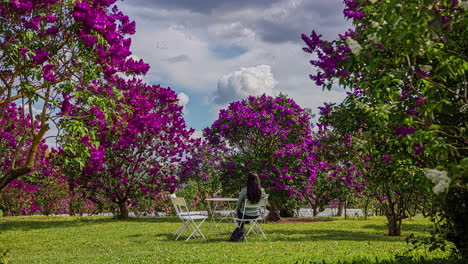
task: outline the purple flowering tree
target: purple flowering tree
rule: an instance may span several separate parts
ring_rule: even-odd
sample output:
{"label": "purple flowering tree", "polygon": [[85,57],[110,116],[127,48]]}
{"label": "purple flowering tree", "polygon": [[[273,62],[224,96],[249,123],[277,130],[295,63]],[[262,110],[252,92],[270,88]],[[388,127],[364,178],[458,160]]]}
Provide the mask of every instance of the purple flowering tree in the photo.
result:
{"label": "purple flowering tree", "polygon": [[[155,85],[148,85],[137,79],[126,80],[118,79],[105,85],[96,84],[85,88],[90,92],[95,94],[102,98],[113,98],[106,95],[116,87],[121,95],[117,100],[107,102],[117,110],[111,115],[103,113],[97,105],[90,105],[88,101],[76,101],[70,114],[81,120],[84,124],[84,130],[76,130],[67,138],[70,142],[64,142],[64,153],[69,161],[78,156],[66,148],[67,144],[89,146],[91,156],[82,170],[78,171],[74,179],[84,188],[89,191],[92,199],[102,196],[119,207],[119,217],[124,218],[128,217],[128,205],[136,206],[141,202],[147,199],[154,199],[163,192],[174,192],[179,182],[177,175],[179,164],[184,157],[198,141],[191,138],[192,129],[187,129],[182,114],[182,107],[178,105],[177,96],[173,90]],[[95,129],[96,139],[91,138],[87,132]]]}
{"label": "purple flowering tree", "polygon": [[266,192],[270,194],[271,214],[274,219],[278,218],[281,208],[285,214],[287,209],[296,208],[299,202],[305,202],[306,197],[310,195],[310,189],[313,185],[317,175],[317,171],[326,167],[314,154],[314,149],[316,142],[311,136],[311,127],[308,114],[291,99],[285,96],[273,97],[263,95],[258,97],[254,97],[231,103],[227,109],[220,111],[219,117],[210,128],[205,129],[205,135],[208,141],[218,144],[222,143],[228,150],[227,158],[221,163],[223,191],[231,195],[237,195],[240,189],[245,185],[247,172],[258,172]]}
{"label": "purple flowering tree", "polygon": [[[59,107],[67,108],[69,101],[80,97],[84,98],[90,95],[76,90],[77,86],[85,86],[95,79],[113,80],[116,73],[133,74],[144,74],[149,67],[141,61],[136,61],[129,57],[131,40],[124,36],[135,33],[135,23],[119,11],[117,7],[111,7],[116,0],[81,1],[67,0],[63,1],[53,0],[16,0],[14,1],[1,1],[0,6],[0,70],[0,120],[8,118],[8,110],[10,102],[15,102],[28,111],[31,119],[37,120],[38,129],[27,128],[23,136],[25,140],[31,142],[23,155],[18,155],[22,150],[14,148],[7,154],[11,161],[11,166],[0,175],[0,190],[16,178],[29,172],[36,166],[35,162],[39,147],[44,136],[54,118],[63,119],[62,124],[69,122],[66,113],[62,111],[62,115],[56,116]],[[80,129],[73,120],[65,129]],[[26,157],[25,162],[18,162],[18,158]],[[34,107],[39,108],[38,113],[33,113]]]}
{"label": "purple flowering tree", "polygon": [[[393,184],[403,180],[411,184],[424,181],[424,176],[416,166],[432,168],[437,166],[444,171],[451,171],[452,186],[462,193],[467,193],[468,188],[466,175],[467,165],[466,131],[468,117],[466,107],[468,101],[466,89],[466,25],[466,3],[459,1],[446,0],[434,1],[384,1],[365,1],[345,0],[344,16],[353,20],[354,27],[332,41],[323,40],[314,30],[310,36],[301,35],[306,45],[304,52],[317,54],[317,58],[310,63],[319,70],[309,77],[318,85],[330,89],[334,82],[350,90],[348,98],[337,108],[346,113],[329,122],[338,129],[357,124],[352,130],[341,129],[342,132],[357,133],[368,145],[365,150],[370,157],[367,161],[377,164],[371,168],[380,176],[384,175]],[[398,190],[393,186],[387,190],[396,189],[379,198],[386,199],[408,189]],[[461,219],[444,209],[440,209],[449,221]],[[461,235],[450,239],[459,245],[468,243]],[[441,176],[432,179],[436,182],[444,182],[444,187],[448,187],[450,181]],[[456,231],[458,225],[453,224],[452,233],[466,233],[466,229]],[[466,215],[468,211],[457,208],[451,212],[461,212]],[[456,208],[456,205],[445,204],[445,208]],[[443,195],[441,188],[437,188],[438,195]],[[369,174],[369,182],[375,176]],[[404,180],[401,175],[408,175]]]}

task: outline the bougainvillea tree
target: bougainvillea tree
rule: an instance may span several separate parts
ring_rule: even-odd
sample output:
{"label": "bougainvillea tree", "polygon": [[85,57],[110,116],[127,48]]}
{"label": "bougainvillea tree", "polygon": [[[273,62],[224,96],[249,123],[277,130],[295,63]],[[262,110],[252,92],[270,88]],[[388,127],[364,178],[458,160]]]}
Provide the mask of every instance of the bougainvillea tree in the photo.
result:
{"label": "bougainvillea tree", "polygon": [[[395,0],[381,1],[345,0],[344,16],[351,19],[355,27],[332,41],[324,41],[314,30],[310,36],[301,36],[307,45],[304,51],[316,54],[318,58],[310,62],[319,69],[310,77],[319,85],[330,89],[335,81],[356,93],[362,94],[356,101],[356,106],[369,117],[376,131],[393,150],[405,151],[420,163],[421,167],[436,168],[442,171],[461,171],[450,169],[456,166],[465,166],[467,134],[468,113],[467,106],[467,39],[466,29],[468,22],[466,14],[467,1],[447,0],[399,1]],[[467,193],[467,174],[451,174],[452,186],[462,193]],[[451,239],[462,248],[466,255],[467,241],[465,236],[453,235]],[[458,204],[445,206],[454,207],[453,211],[467,215],[466,204],[457,209]],[[388,130],[393,130],[393,136],[389,137]],[[460,230],[452,232],[458,235]]]}
{"label": "bougainvillea tree", "polygon": [[[66,143],[89,145],[91,158],[86,162],[83,170],[79,172],[76,179],[80,185],[89,190],[94,199],[100,195],[106,197],[109,201],[118,205],[120,217],[124,218],[128,216],[128,204],[134,205],[145,199],[156,199],[157,195],[164,191],[174,192],[178,184],[177,172],[179,163],[192,146],[199,141],[191,138],[192,130],[186,128],[182,113],[182,106],[178,105],[177,96],[173,90],[155,85],[148,85],[139,79],[124,80],[120,78],[103,85],[97,82],[83,89],[95,94],[103,98],[112,98],[108,93],[114,93],[114,87],[121,93],[121,98],[112,102],[116,112],[111,115],[102,113],[97,102],[93,105],[88,101],[74,101],[74,107],[69,114],[84,122],[84,130],[75,130]],[[88,131],[96,130],[96,139],[90,138]],[[73,158],[78,155],[68,150],[63,153]]]}
{"label": "bougainvillea tree", "polygon": [[318,170],[324,168],[325,164],[321,163],[314,154],[313,148],[316,142],[311,137],[311,127],[308,114],[291,99],[285,96],[273,97],[264,95],[256,97],[251,97],[230,104],[227,109],[221,110],[218,118],[211,127],[205,130],[206,139],[215,143],[224,142],[225,146],[229,148],[229,157],[224,160],[222,165],[224,190],[230,192],[231,195],[237,195],[239,191],[246,183],[246,176],[249,171],[257,172],[262,180],[262,185],[270,195],[270,201],[273,211],[277,213],[279,209],[294,208],[298,200],[309,195],[309,191],[315,180]]}
{"label": "bougainvillea tree", "polygon": [[[148,65],[130,58],[130,39],[124,36],[135,33],[135,23],[113,6],[116,0],[66,0],[62,1],[54,0],[12,0],[0,2],[0,120],[7,118],[8,103],[15,101],[30,112],[30,118],[38,120],[39,130],[28,129],[25,134],[30,141],[29,150],[24,154],[27,159],[22,163],[16,162],[20,150],[14,149],[7,155],[12,159],[11,166],[0,175],[0,189],[16,178],[29,172],[35,165],[35,158],[41,141],[49,128],[49,123],[57,108],[71,97],[87,97],[86,92],[74,93],[78,84],[84,85],[94,79],[113,79],[116,73],[141,74],[148,70]],[[31,114],[34,107],[39,108],[39,114]]]}

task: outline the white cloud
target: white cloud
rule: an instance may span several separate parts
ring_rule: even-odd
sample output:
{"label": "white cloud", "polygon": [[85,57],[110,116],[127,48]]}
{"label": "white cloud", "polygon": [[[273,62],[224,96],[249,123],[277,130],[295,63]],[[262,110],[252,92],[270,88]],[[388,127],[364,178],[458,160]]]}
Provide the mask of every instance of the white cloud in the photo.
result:
{"label": "white cloud", "polygon": [[215,93],[214,102],[220,104],[245,98],[249,96],[256,96],[264,94],[275,96],[279,95],[279,91],[276,87],[278,82],[274,77],[271,71],[271,66],[262,64],[255,67],[251,67],[247,68],[241,67],[240,70],[224,75],[219,79],[217,89]]}
{"label": "white cloud", "polygon": [[182,92],[177,95],[179,101],[179,105],[183,106],[187,105],[190,100],[188,95]]}
{"label": "white cloud", "polygon": [[190,99],[188,95],[182,92],[181,92],[177,95],[178,99],[178,104],[183,107],[183,113],[188,114],[188,110],[186,109],[186,105],[189,103]]}
{"label": "white cloud", "polygon": [[195,130],[191,136],[193,138],[203,138],[203,131],[199,130],[196,130],[196,132]]}

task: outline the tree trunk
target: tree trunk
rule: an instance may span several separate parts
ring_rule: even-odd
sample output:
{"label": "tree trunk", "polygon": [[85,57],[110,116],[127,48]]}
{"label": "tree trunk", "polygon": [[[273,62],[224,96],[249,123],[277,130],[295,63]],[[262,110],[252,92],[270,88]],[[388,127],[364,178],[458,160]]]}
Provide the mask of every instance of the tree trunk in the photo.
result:
{"label": "tree trunk", "polygon": [[127,200],[123,200],[125,201],[120,201],[118,202],[119,208],[119,213],[118,218],[123,219],[124,219],[128,218],[128,213],[129,215],[127,204]]}
{"label": "tree trunk", "polygon": [[266,218],[266,221],[277,222],[281,220],[280,211],[278,207],[273,203],[269,202],[269,204],[267,207],[267,208],[269,211],[269,212]]}
{"label": "tree trunk", "polygon": [[386,215],[387,220],[388,234],[390,236],[400,236],[401,234],[401,228],[402,220],[400,219],[398,219],[392,215]]}
{"label": "tree trunk", "polygon": [[313,215],[311,216],[316,217],[318,214],[318,207],[317,203],[314,203],[312,207],[313,211]]}
{"label": "tree trunk", "polygon": [[364,215],[364,220],[367,220],[368,218],[368,204],[366,203],[364,207],[364,213],[363,211]]}
{"label": "tree trunk", "polygon": [[347,199],[345,199],[344,203],[343,201],[344,209],[344,217],[346,221],[347,219]]}
{"label": "tree trunk", "polygon": [[4,176],[1,178],[0,179],[0,190],[1,190],[5,187],[12,181],[19,177],[28,173],[31,171],[31,167],[24,167],[22,168],[14,169],[10,171]]}
{"label": "tree trunk", "polygon": [[366,199],[366,201],[364,207],[364,213],[363,211],[364,215],[364,219],[367,220],[368,218],[368,208],[370,201],[370,199]]}
{"label": "tree trunk", "polygon": [[336,216],[342,216],[343,212],[343,204],[341,200],[340,200],[338,204],[337,212]]}

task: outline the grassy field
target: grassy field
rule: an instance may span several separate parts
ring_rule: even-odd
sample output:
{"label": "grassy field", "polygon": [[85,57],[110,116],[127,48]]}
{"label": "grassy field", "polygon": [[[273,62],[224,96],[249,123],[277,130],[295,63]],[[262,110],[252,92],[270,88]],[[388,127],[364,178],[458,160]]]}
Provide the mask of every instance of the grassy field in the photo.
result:
{"label": "grassy field", "polygon": [[[340,260],[347,261],[364,258],[384,260],[393,258],[396,253],[401,253],[406,250],[405,237],[411,233],[422,236],[428,235],[431,224],[428,220],[417,217],[403,222],[403,237],[386,237],[385,219],[381,217],[373,217],[368,220],[343,220],[283,223],[268,223],[263,226],[268,239],[252,237],[249,241],[240,243],[227,242],[228,237],[219,237],[215,235],[208,235],[206,240],[174,241],[173,234],[182,223],[175,217],[146,217],[121,220],[108,217],[55,217],[34,216],[30,217],[0,217],[0,248],[9,250],[8,259],[10,263],[224,263],[316,263],[323,260],[327,263],[335,263]],[[428,258],[443,257],[442,252],[423,256]],[[203,227],[205,233],[209,226],[206,221]],[[226,230],[232,230],[233,226],[225,224]]]}

